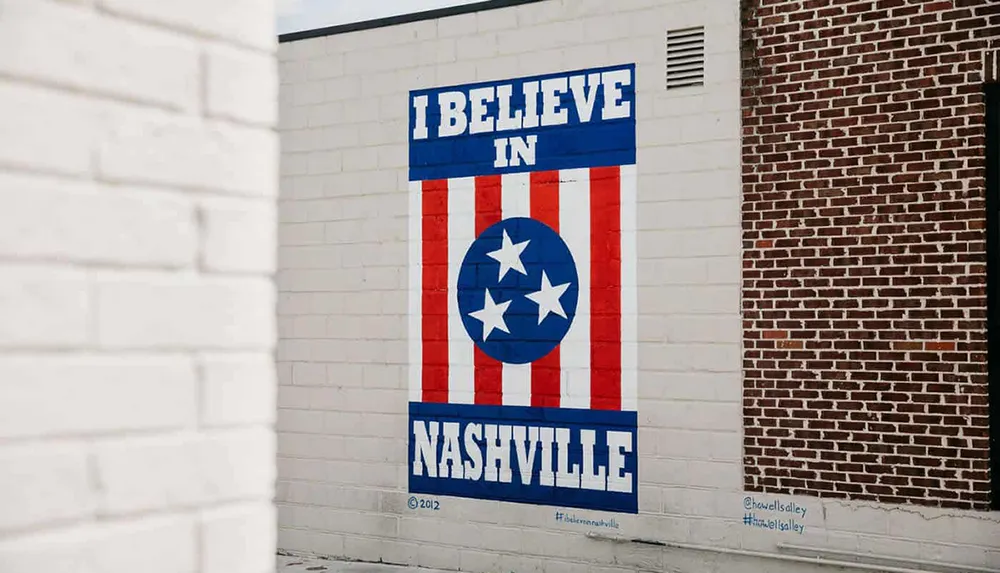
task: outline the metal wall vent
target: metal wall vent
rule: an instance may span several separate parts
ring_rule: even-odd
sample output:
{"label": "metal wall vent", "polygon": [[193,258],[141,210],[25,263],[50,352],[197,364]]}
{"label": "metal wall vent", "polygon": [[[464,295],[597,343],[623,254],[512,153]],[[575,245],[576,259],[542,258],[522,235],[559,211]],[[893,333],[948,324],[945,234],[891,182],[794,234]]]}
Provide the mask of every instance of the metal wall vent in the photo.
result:
{"label": "metal wall vent", "polygon": [[667,41],[666,86],[668,90],[691,86],[697,86],[704,85],[705,52],[704,35],[704,26],[667,31]]}

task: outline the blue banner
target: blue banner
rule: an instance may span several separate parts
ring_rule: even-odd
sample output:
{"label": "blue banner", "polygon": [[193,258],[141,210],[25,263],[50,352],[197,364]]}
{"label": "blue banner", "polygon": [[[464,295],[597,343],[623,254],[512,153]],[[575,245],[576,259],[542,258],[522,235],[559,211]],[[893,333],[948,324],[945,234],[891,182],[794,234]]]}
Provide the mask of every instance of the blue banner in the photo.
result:
{"label": "blue banner", "polygon": [[411,402],[409,406],[409,492],[497,500],[587,509],[637,513],[638,463],[636,448],[637,412],[599,410]]}
{"label": "blue banner", "polygon": [[409,179],[415,181],[507,173],[635,164],[635,98],[634,63],[615,67],[597,68],[499,81],[412,91],[409,98]]}

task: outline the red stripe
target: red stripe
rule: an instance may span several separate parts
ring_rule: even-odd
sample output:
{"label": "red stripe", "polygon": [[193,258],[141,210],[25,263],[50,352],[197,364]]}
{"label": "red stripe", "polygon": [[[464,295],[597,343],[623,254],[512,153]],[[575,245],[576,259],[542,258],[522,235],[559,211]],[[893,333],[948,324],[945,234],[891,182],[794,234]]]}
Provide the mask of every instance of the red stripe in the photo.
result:
{"label": "red stripe", "polygon": [[448,348],[448,187],[446,179],[422,182],[422,347],[423,351],[422,378],[422,402],[448,402],[449,353]]}
{"label": "red stripe", "polygon": [[621,410],[621,284],[620,171],[618,167],[591,168],[591,405],[591,409]]}
{"label": "red stripe", "polygon": [[[535,407],[560,407],[560,349],[557,345],[551,352],[531,363],[531,405]],[[549,171],[547,172],[532,172],[530,180],[530,217],[550,226],[554,231],[559,232],[559,171]]]}
{"label": "red stripe", "polygon": [[[474,403],[479,404],[502,405],[502,363],[484,353],[477,345],[474,351]],[[475,200],[476,222],[475,233],[477,237],[490,226],[501,220],[501,179],[500,175],[475,177]]]}

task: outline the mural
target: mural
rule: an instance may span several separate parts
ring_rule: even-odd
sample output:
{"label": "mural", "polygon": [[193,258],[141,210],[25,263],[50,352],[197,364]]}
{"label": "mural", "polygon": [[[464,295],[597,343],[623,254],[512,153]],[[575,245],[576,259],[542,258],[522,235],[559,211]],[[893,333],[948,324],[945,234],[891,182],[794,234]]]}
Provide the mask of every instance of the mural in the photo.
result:
{"label": "mural", "polygon": [[636,198],[634,64],[415,91],[409,97],[410,263],[409,492],[637,513],[636,253],[635,234]]}

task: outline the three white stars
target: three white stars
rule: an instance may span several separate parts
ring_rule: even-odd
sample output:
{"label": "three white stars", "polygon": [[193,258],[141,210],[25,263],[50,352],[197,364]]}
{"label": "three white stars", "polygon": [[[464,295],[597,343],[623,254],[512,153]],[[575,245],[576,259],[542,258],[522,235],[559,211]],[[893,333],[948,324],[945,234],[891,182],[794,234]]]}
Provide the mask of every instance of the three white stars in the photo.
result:
{"label": "three white stars", "polygon": [[[543,269],[540,290],[525,295],[525,297],[537,304],[539,308],[538,322],[539,326],[549,314],[555,314],[568,319],[560,300],[571,284],[552,285],[545,271]],[[510,334],[504,316],[512,300],[497,304],[488,289],[485,290],[484,306],[481,310],[470,312],[469,316],[481,322],[483,326],[482,340],[485,341],[495,329]],[[500,263],[499,278],[501,282],[508,271],[513,270],[528,276],[521,260],[521,255],[530,242],[529,240],[514,244],[504,229],[500,249],[487,253],[489,257]]]}

